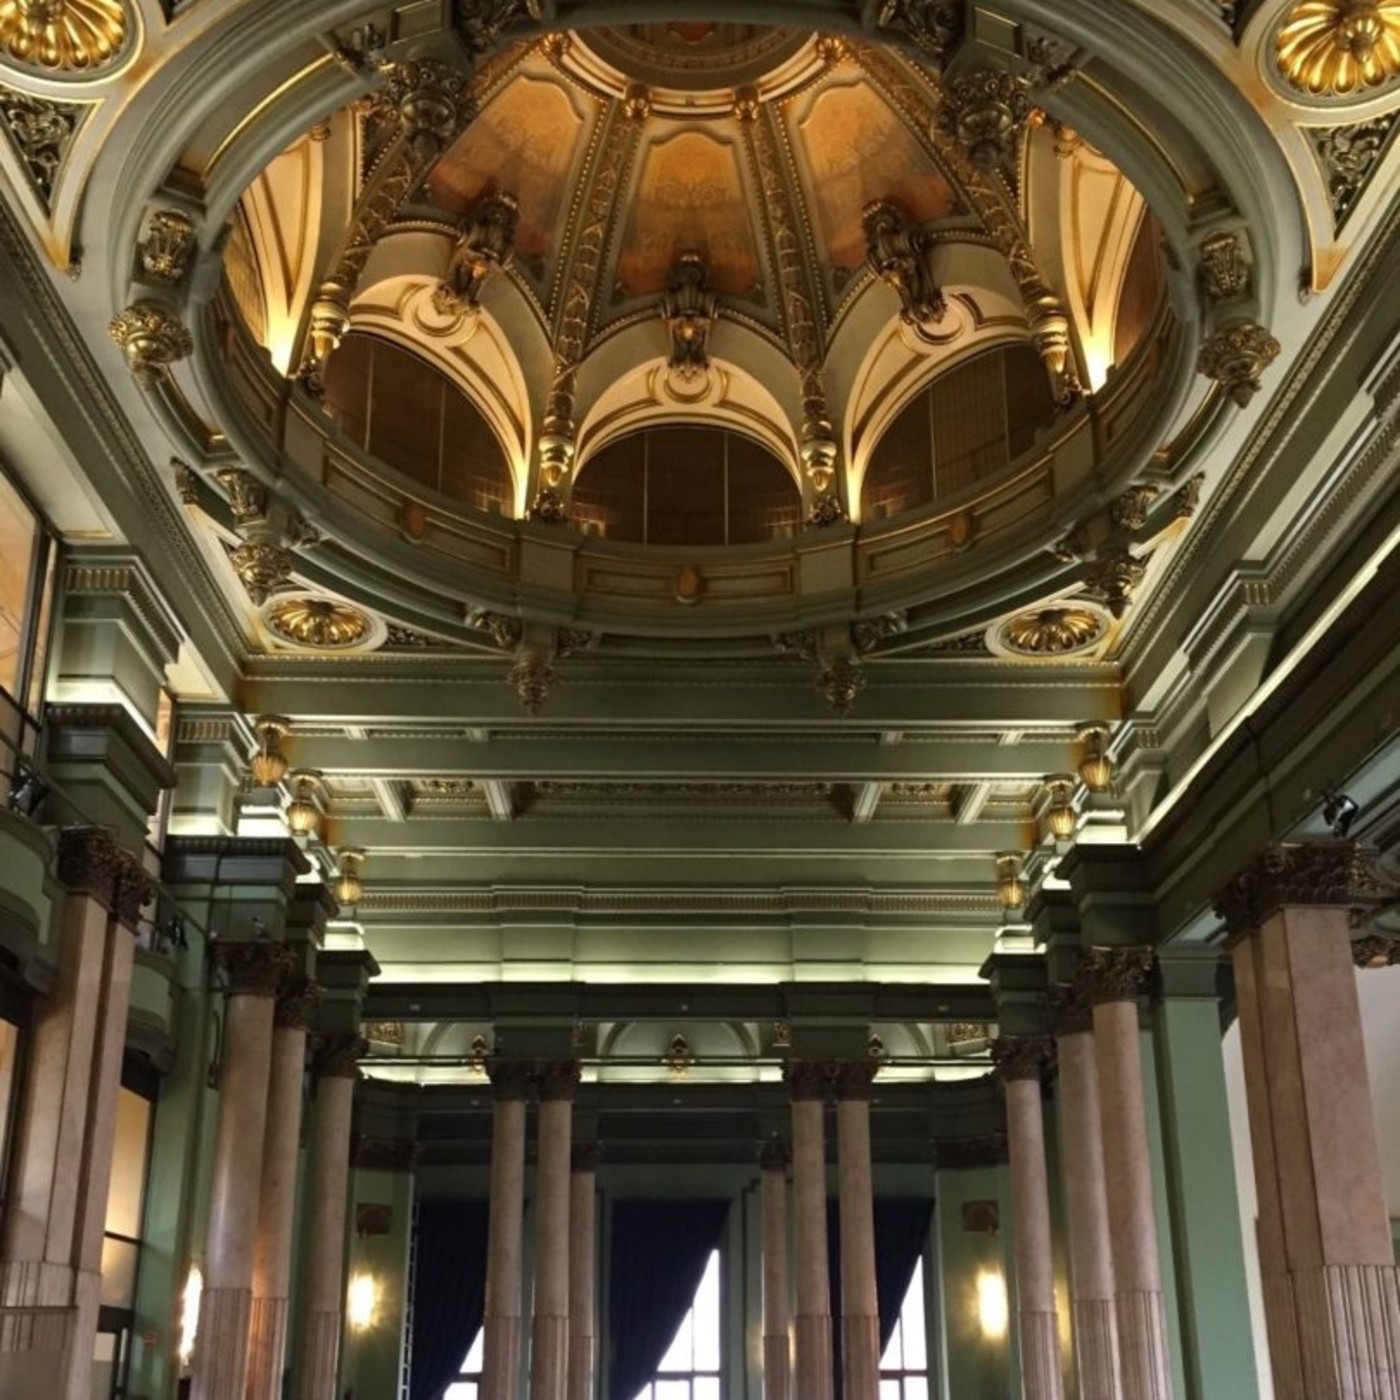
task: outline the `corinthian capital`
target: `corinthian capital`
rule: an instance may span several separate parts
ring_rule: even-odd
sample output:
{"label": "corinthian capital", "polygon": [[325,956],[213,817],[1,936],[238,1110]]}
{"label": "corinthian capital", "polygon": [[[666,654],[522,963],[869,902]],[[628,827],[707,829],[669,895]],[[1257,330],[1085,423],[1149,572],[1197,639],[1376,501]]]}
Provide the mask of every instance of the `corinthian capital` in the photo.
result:
{"label": "corinthian capital", "polygon": [[1155,952],[1151,946],[1095,947],[1085,957],[1080,973],[1085,993],[1091,1005],[1120,1001],[1134,1001],[1148,991],[1155,965]]}
{"label": "corinthian capital", "polygon": [[1001,1036],[992,1042],[990,1048],[993,1063],[1001,1079],[1006,1082],[1031,1079],[1039,1082],[1054,1057],[1054,1041],[1048,1036]]}
{"label": "corinthian capital", "polygon": [[1215,912],[1222,918],[1232,939],[1239,939],[1284,906],[1363,908],[1380,902],[1387,892],[1376,871],[1376,849],[1349,840],[1270,844],[1217,894],[1214,903]]}
{"label": "corinthian capital", "polygon": [[275,997],[282,983],[288,978],[295,964],[295,950],[285,943],[235,939],[215,939],[210,946],[214,962],[225,974],[229,996],[245,995]]}

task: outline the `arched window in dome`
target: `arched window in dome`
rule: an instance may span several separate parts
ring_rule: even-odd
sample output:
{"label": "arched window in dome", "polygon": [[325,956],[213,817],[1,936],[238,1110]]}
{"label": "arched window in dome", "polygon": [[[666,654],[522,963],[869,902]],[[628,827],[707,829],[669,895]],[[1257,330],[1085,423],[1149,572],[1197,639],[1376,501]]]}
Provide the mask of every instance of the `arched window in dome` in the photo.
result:
{"label": "arched window in dome", "polygon": [[511,472],[501,445],[485,417],[458,386],[416,354],[376,335],[351,331],[328,361],[325,377],[325,403],[343,434],[367,453],[417,483],[483,512],[510,515],[513,509],[514,493]]}
{"label": "arched window in dome", "polygon": [[781,461],[754,440],[720,427],[671,423],[643,429],[606,446],[583,466],[573,490],[573,521],[578,528],[613,539],[652,544],[689,546],[755,543],[795,534],[801,522],[801,496],[793,477]]}
{"label": "arched window in dome", "polygon": [[1045,367],[1032,346],[1015,343],[975,355],[935,378],[906,405],[877,442],[863,479],[861,498],[862,519],[873,521],[937,503],[951,502],[1001,475],[1011,462],[1033,445],[1036,432],[1053,421],[1056,409]]}

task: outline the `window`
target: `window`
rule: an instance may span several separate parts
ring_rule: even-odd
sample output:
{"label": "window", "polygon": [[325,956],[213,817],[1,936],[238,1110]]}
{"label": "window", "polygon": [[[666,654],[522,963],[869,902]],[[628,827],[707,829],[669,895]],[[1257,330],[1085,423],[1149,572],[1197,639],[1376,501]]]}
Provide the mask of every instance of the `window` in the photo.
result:
{"label": "window", "polygon": [[922,1258],[916,1266],[891,1338],[881,1358],[879,1400],[930,1400],[925,1309],[924,1268]]}
{"label": "window", "polygon": [[478,1400],[480,1389],[484,1350],[484,1329],[480,1329],[462,1362],[458,1378],[444,1391],[443,1400]]}
{"label": "window", "polygon": [[22,1047],[21,1029],[19,1025],[0,1014],[0,1217],[3,1217],[11,1142],[18,1094]]}
{"label": "window", "polygon": [[655,1378],[637,1394],[634,1400],[721,1400],[721,1339],[720,1252],[716,1250],[711,1253],[691,1307],[660,1364]]}

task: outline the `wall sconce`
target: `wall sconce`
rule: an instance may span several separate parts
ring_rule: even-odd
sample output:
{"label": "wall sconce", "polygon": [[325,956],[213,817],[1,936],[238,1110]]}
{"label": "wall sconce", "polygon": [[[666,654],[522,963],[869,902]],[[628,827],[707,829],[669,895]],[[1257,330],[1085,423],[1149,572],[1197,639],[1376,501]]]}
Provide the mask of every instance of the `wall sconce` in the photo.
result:
{"label": "wall sconce", "polygon": [[291,734],[291,722],[284,717],[264,715],[253,722],[259,745],[250,762],[251,772],[255,783],[261,787],[272,787],[280,783],[287,773],[289,764],[281,746],[283,740]]}
{"label": "wall sconce", "polygon": [[339,875],[333,887],[333,892],[340,905],[357,905],[363,894],[363,885],[360,873],[362,864],[366,857],[366,852],[360,848],[343,848],[337,852],[339,864]]}
{"label": "wall sconce", "polygon": [[1078,726],[1076,731],[1082,746],[1082,756],[1078,768],[1079,775],[1090,792],[1105,792],[1111,786],[1115,771],[1113,761],[1108,753],[1108,746],[1111,735],[1110,727],[1102,721],[1089,721]]}
{"label": "wall sconce", "polygon": [[316,795],[320,774],[305,770],[300,770],[291,775],[295,784],[295,794],[286,811],[287,823],[293,835],[308,837],[315,833],[319,825],[321,814]]}
{"label": "wall sconce", "polygon": [[1045,777],[1043,781],[1049,801],[1044,815],[1047,830],[1056,841],[1067,841],[1073,838],[1077,825],[1077,815],[1072,802],[1075,780],[1072,774],[1059,774]]}
{"label": "wall sconce", "polygon": [[182,1368],[188,1369],[193,1356],[197,1337],[198,1320],[203,1288],[202,1272],[197,1265],[191,1265],[182,1293],[181,1312],[179,1330],[178,1357]]}
{"label": "wall sconce", "polygon": [[1006,1336],[1009,1322],[1009,1308],[1005,1280],[1001,1273],[993,1270],[982,1270],[977,1276],[977,1300],[979,1321],[983,1336],[989,1340],[1000,1340]]}
{"label": "wall sconce", "polygon": [[996,855],[995,860],[997,879],[997,897],[1002,909],[1009,911],[1019,910],[1024,905],[1025,889],[1021,877],[1021,855],[1016,852],[1001,852]]}
{"label": "wall sconce", "polygon": [[348,1284],[346,1315],[348,1324],[353,1331],[362,1332],[373,1327],[377,1319],[380,1297],[380,1287],[378,1281],[372,1274],[361,1272],[353,1276]]}

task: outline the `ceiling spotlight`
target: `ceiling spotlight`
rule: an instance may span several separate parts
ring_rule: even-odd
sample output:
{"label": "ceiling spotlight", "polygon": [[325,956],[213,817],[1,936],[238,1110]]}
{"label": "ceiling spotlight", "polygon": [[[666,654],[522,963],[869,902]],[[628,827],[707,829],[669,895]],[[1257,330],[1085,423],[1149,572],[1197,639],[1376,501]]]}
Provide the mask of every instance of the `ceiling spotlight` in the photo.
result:
{"label": "ceiling spotlight", "polygon": [[1025,902],[1025,889],[1021,877],[1022,858],[1019,852],[1003,852],[996,855],[997,893],[998,900],[1004,910],[1011,911],[1019,910]]}
{"label": "ceiling spotlight", "polygon": [[291,722],[283,717],[265,715],[258,718],[253,724],[260,745],[250,760],[251,772],[255,783],[261,787],[273,787],[280,783],[288,771],[288,761],[282,750],[282,741],[291,734]]}
{"label": "ceiling spotlight", "polygon": [[296,836],[310,836],[314,834],[319,824],[321,814],[316,799],[316,785],[320,775],[304,770],[292,774],[295,784],[295,796],[285,812],[290,831]]}
{"label": "ceiling spotlight", "polygon": [[1090,721],[1077,726],[1077,734],[1083,747],[1082,757],[1078,767],[1079,775],[1088,790],[1093,793],[1108,791],[1114,776],[1114,764],[1108,753],[1108,746],[1111,735],[1110,727],[1102,721]]}
{"label": "ceiling spotlight", "polygon": [[1329,826],[1334,837],[1338,839],[1345,839],[1360,809],[1358,804],[1346,794],[1325,793],[1325,800],[1322,810],[1323,819]]}
{"label": "ceiling spotlight", "polygon": [[1072,801],[1076,778],[1070,774],[1059,774],[1046,777],[1043,781],[1049,801],[1044,815],[1046,826],[1051,836],[1057,841],[1067,841],[1073,838],[1077,825],[1077,815]]}
{"label": "ceiling spotlight", "polygon": [[358,904],[363,894],[363,885],[360,875],[361,867],[366,857],[366,852],[360,848],[343,848],[337,852],[339,864],[339,875],[333,887],[333,892],[338,902],[343,906],[352,906]]}

